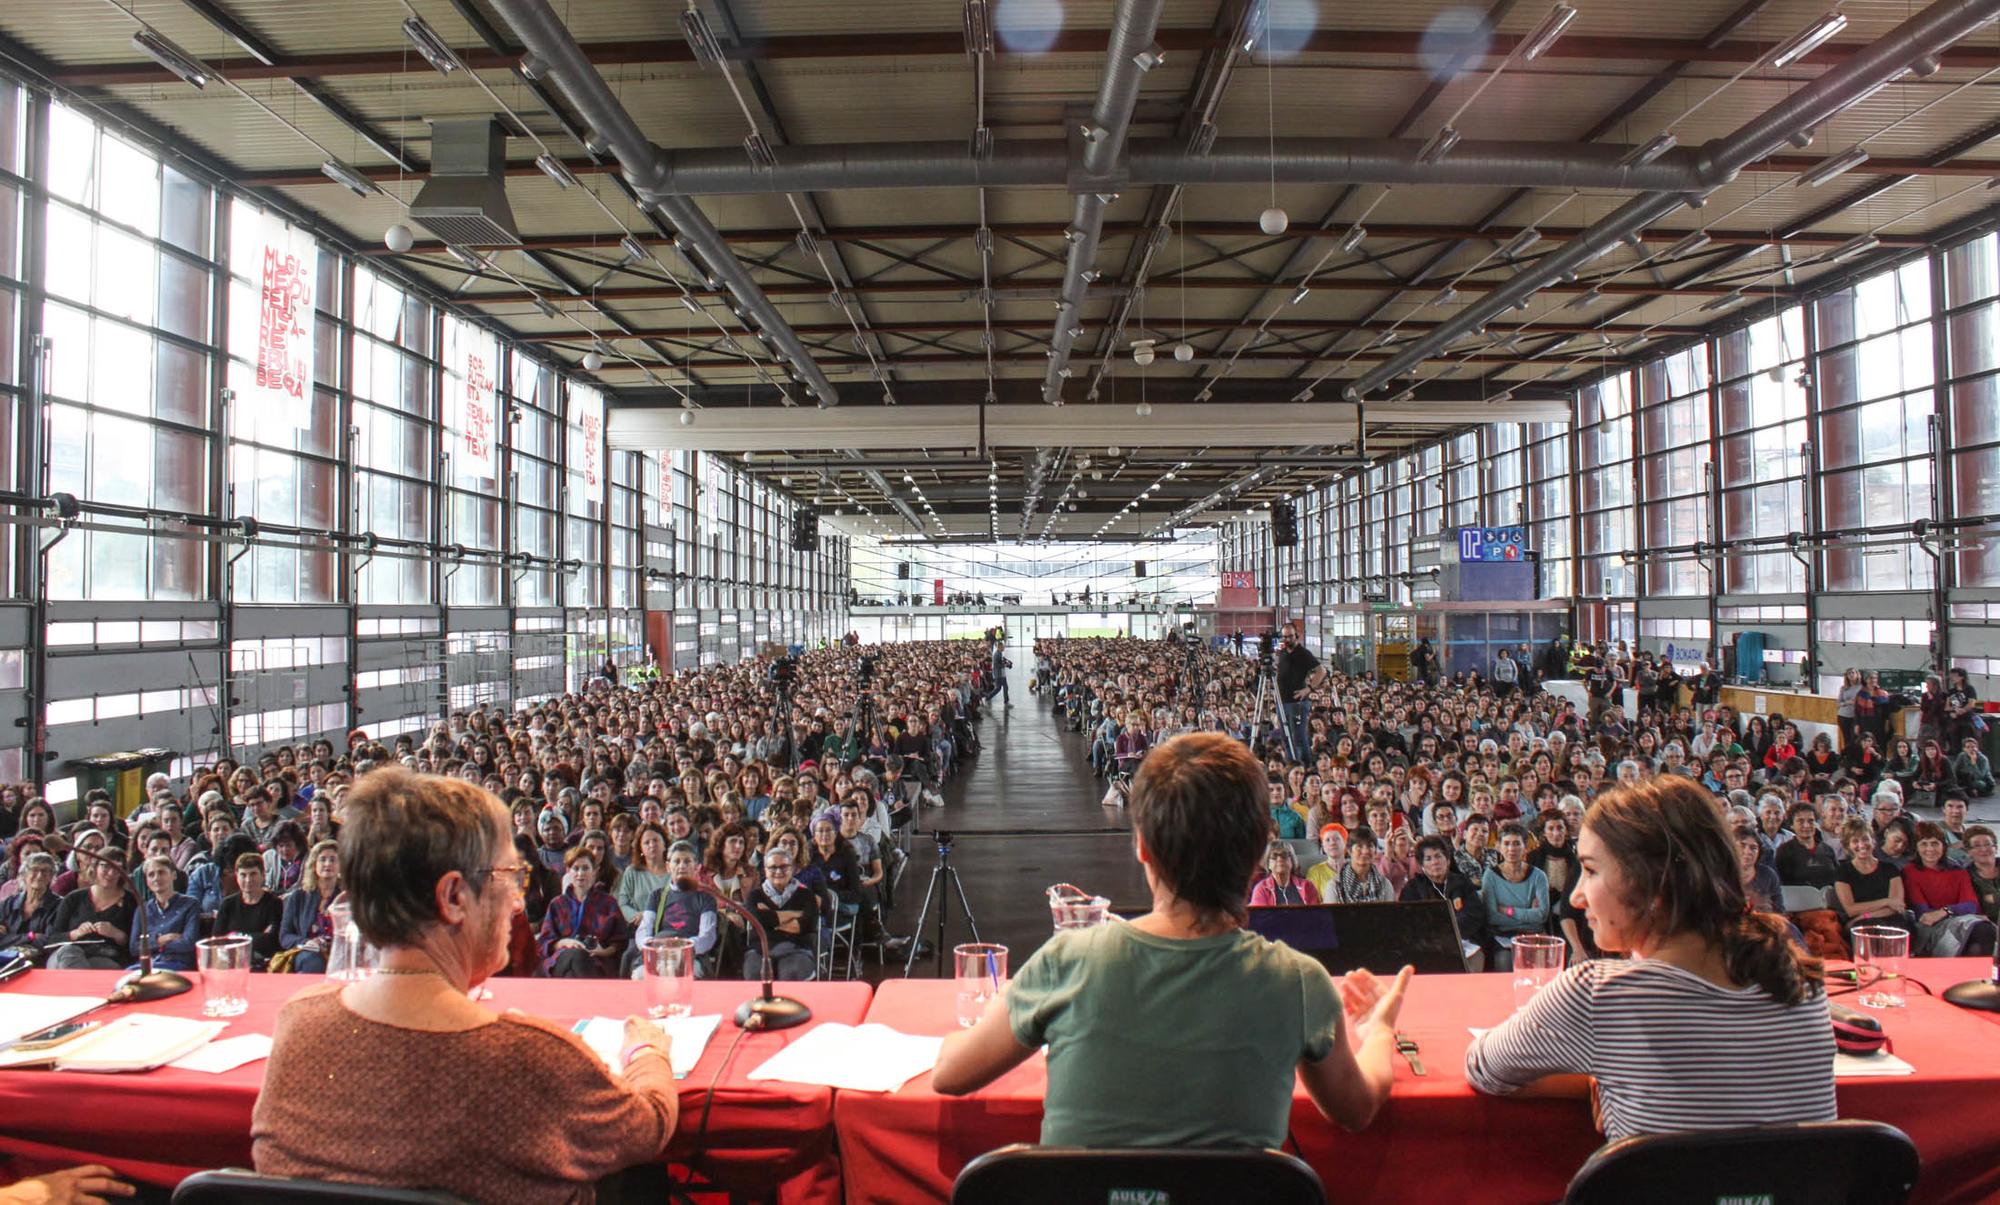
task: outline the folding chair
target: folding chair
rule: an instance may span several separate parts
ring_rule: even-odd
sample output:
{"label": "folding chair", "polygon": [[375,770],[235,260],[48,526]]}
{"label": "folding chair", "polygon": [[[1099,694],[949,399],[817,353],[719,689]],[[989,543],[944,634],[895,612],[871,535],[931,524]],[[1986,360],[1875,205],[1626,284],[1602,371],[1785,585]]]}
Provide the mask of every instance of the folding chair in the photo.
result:
{"label": "folding chair", "polygon": [[1611,1143],[1593,1154],[1570,1181],[1565,1205],[1681,1205],[1686,1202],[1754,1201],[1766,1205],[1896,1205],[1907,1200],[1919,1175],[1920,1159],[1912,1141],[1896,1127],[1868,1120],[1835,1121],[1634,1137]]}
{"label": "folding chair", "polygon": [[1826,905],[1823,890],[1805,885],[1784,885],[1781,892],[1781,907],[1786,914],[1793,914],[1824,909]]}
{"label": "folding chair", "polygon": [[1031,1200],[1039,1205],[1102,1205],[1115,1201],[1197,1202],[1254,1201],[1261,1205],[1326,1205],[1325,1191],[1319,1176],[1301,1160],[1277,1150],[1176,1148],[1094,1149],[1041,1147],[1022,1144],[1003,1148],[976,1158],[961,1171],[952,1189],[952,1205],[1010,1205]]}
{"label": "folding chair", "polygon": [[461,1199],[441,1191],[384,1187],[354,1183],[296,1179],[265,1175],[239,1169],[201,1171],[184,1179],[173,1192],[171,1205],[337,1205],[342,1202],[372,1202],[384,1205],[460,1205]]}

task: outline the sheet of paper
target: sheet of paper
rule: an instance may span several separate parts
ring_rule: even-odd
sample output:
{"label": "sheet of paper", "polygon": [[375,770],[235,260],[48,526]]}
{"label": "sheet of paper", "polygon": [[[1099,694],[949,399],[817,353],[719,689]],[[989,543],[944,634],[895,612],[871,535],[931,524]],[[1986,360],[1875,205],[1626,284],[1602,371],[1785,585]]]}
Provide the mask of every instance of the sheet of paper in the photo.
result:
{"label": "sheet of paper", "polygon": [[246,1034],[211,1042],[173,1061],[170,1065],[183,1070],[220,1074],[269,1056],[273,1043],[272,1036],[259,1034]]}
{"label": "sheet of paper", "polygon": [[1834,1078],[1886,1076],[1902,1076],[1914,1074],[1915,1068],[1904,1060],[1886,1052],[1869,1055],[1853,1055],[1836,1052],[1834,1059]]}
{"label": "sheet of paper", "polygon": [[66,1020],[103,1003],[102,997],[43,996],[9,992],[0,994],[0,1044],[10,1043],[25,1035]]}
{"label": "sheet of paper", "polygon": [[127,1014],[91,1034],[87,1039],[68,1046],[56,1061],[58,1070],[110,1072],[138,1071],[166,1065],[208,1044],[226,1027],[227,1022],[147,1014]]}
{"label": "sheet of paper", "polygon": [[[686,1078],[699,1061],[721,1020],[719,1013],[710,1015],[666,1018],[658,1022],[671,1038],[670,1062],[676,1079]],[[608,1068],[617,1068],[624,1043],[622,1019],[599,1016],[578,1022],[572,1029]]]}
{"label": "sheet of paper", "polygon": [[857,1027],[831,1023],[816,1026],[747,1075],[750,1080],[782,1080],[858,1091],[893,1092],[917,1075],[934,1068],[944,1038],[904,1034],[881,1024],[867,1024]]}

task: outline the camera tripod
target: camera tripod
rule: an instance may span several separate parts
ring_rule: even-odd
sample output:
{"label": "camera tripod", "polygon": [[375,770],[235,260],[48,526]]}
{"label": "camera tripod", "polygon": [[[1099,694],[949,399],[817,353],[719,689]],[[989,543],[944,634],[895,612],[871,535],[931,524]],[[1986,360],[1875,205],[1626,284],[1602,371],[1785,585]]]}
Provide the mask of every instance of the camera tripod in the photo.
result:
{"label": "camera tripod", "polygon": [[1278,729],[1288,756],[1292,756],[1290,734],[1285,725],[1284,702],[1276,684],[1274,666],[1266,662],[1259,665],[1249,744],[1253,755],[1261,758],[1260,740],[1265,724],[1267,698],[1271,705],[1274,724]]}
{"label": "camera tripod", "polygon": [[[939,862],[933,868],[916,923],[913,927],[905,965],[905,978],[909,977],[921,949],[921,937],[934,895],[937,900],[936,935],[933,945],[936,977],[945,979],[948,945],[947,932],[950,895],[956,892],[974,943],[981,941],[976,922],[959,875],[949,862],[953,836],[949,832],[938,830],[930,834],[935,839]],[[947,890],[940,891],[941,884],[947,884]]]}

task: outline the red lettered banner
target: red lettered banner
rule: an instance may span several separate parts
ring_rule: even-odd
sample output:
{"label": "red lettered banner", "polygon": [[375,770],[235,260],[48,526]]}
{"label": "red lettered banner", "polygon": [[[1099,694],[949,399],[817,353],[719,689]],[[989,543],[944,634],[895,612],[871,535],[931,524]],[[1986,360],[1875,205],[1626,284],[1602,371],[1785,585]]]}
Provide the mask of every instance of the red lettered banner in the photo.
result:
{"label": "red lettered banner", "polygon": [[934,579],[934,605],[942,606],[945,602],[945,598],[944,579]]}
{"label": "red lettered banner", "polygon": [[257,295],[257,325],[252,396],[242,401],[282,416],[297,428],[309,425],[314,374],[315,339],[313,330],[317,251],[311,236],[269,215],[258,215],[257,252],[252,268]]}
{"label": "red lettered banner", "polygon": [[478,328],[449,319],[456,324],[457,350],[455,369],[458,377],[460,450],[459,474],[484,479],[496,479],[497,404],[495,372],[497,363],[493,340]]}
{"label": "red lettered banner", "polygon": [[600,484],[604,437],[604,415],[602,395],[595,389],[580,385],[574,387],[575,413],[583,445],[581,459],[586,486],[594,492]]}

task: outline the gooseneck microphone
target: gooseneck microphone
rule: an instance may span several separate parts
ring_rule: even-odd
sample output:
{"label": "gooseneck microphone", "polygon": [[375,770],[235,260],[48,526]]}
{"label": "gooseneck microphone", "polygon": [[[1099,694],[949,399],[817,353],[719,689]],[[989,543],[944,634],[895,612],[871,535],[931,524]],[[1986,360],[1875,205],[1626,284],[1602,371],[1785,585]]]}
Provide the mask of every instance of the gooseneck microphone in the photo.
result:
{"label": "gooseneck microphone", "polygon": [[[754,913],[740,903],[696,880],[684,877],[674,880],[675,889],[685,892],[705,894],[743,919],[758,942],[762,967],[762,989],[760,995],[743,1003],[736,1011],[734,1019],[739,1028],[754,1030],[778,1030],[802,1025],[811,1019],[811,1010],[802,1001],[773,994],[773,965],[770,955],[768,938]],[[800,891],[810,891],[801,885]]]}

